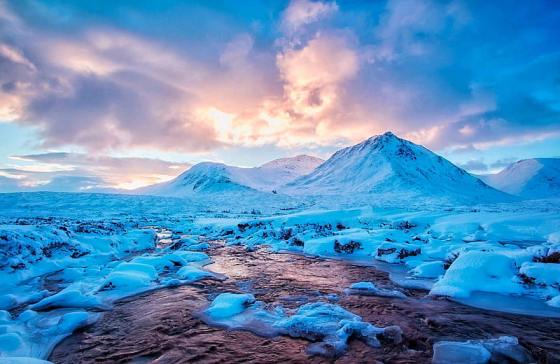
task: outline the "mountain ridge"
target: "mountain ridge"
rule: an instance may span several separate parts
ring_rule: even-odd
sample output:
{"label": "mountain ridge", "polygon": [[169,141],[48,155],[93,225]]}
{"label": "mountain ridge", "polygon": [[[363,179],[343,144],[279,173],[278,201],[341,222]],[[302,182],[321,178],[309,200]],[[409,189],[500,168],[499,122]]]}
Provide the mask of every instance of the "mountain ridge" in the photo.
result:
{"label": "mountain ridge", "polygon": [[496,189],[518,196],[531,199],[538,198],[560,197],[560,158],[532,158],[520,160],[511,164],[501,171],[494,174],[477,176],[483,181]]}
{"label": "mountain ridge", "polygon": [[400,138],[391,132],[387,132],[381,135],[373,136],[353,146],[347,147],[338,151],[310,174],[299,178],[284,186],[281,191],[288,194],[299,194],[303,193],[329,195],[343,192],[360,193],[392,193],[414,195],[430,195],[437,196],[448,195],[457,199],[474,201],[483,200],[496,201],[509,198],[506,194],[495,190],[457,166],[422,146]]}
{"label": "mountain ridge", "polygon": [[272,192],[278,187],[304,174],[308,173],[324,161],[319,158],[306,155],[300,155],[293,157],[276,159],[257,167],[249,168],[237,167],[215,162],[200,162],[170,181],[141,188],[134,192],[141,194],[151,194],[169,196],[180,196],[198,193],[243,192],[253,191]]}

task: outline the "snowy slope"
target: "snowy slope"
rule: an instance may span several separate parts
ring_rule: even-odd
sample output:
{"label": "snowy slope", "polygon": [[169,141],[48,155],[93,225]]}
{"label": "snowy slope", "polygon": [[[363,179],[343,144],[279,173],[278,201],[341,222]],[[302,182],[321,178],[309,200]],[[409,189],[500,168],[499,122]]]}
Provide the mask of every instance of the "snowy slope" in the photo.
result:
{"label": "snowy slope", "polygon": [[199,193],[245,192],[255,190],[259,191],[270,192],[278,187],[314,170],[323,160],[310,156],[301,155],[291,158],[284,158],[271,161],[259,167],[249,168],[244,168],[209,162],[199,163],[183,173],[171,181],[139,189],[135,192],[142,194],[170,196],[186,196]]}
{"label": "snowy slope", "polygon": [[560,158],[535,158],[533,159],[525,159],[512,164],[499,173],[481,176],[479,177],[489,185],[499,190],[515,195],[528,198],[551,198],[560,197]]}
{"label": "snowy slope", "polygon": [[344,193],[392,193],[411,196],[418,195],[441,196],[470,201],[493,201],[509,198],[504,194],[495,190],[438,155],[423,147],[402,139],[389,132],[382,135],[372,137],[354,146],[340,150],[310,174],[302,177],[286,185],[281,191],[291,194],[301,194],[330,195]]}
{"label": "snowy slope", "polygon": [[491,186],[499,190],[515,195],[528,198],[556,198],[560,197],[560,158],[537,158],[533,159],[522,160],[512,164],[500,172],[496,174],[480,176],[481,179]]}
{"label": "snowy slope", "polygon": [[231,171],[235,167],[231,167],[220,163],[203,162],[195,165],[174,179],[170,181],[146,187],[136,190],[137,193],[150,195],[173,196],[177,197],[190,195],[198,193],[248,191],[250,188],[236,182],[233,177]]}

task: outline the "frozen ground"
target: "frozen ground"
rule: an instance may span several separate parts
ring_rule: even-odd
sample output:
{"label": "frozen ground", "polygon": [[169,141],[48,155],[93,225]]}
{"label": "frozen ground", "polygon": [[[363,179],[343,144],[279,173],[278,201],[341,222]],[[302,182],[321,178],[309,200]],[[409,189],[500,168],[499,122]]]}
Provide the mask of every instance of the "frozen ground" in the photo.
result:
{"label": "frozen ground", "polygon": [[[242,196],[226,195],[207,201],[202,198],[181,199],[135,196],[37,193],[0,195],[0,358],[15,357],[48,358],[55,345],[77,330],[97,322],[122,299],[158,289],[198,285],[197,281],[227,282],[233,273],[208,264],[214,260],[212,253],[214,244],[243,246],[247,252],[267,247],[269,254],[278,252],[348,261],[362,269],[375,269],[388,272],[392,282],[390,288],[358,277],[336,291],[349,296],[409,302],[402,290],[418,290],[425,299],[435,302],[446,297],[465,304],[487,309],[549,318],[556,325],[560,314],[560,199],[470,206],[459,206],[415,199],[413,203],[384,194],[382,199],[375,196],[293,198],[277,195],[253,193]],[[225,300],[212,316],[212,296],[204,297],[209,312],[201,316],[210,325],[248,330],[259,335],[300,337],[312,343],[307,354],[342,355],[348,348],[348,337],[361,337],[366,344],[395,345],[394,340],[378,339],[385,327],[403,326],[404,322],[369,322],[360,314],[339,306],[334,298],[303,302],[295,307],[272,306],[248,288],[242,300]],[[485,355],[490,351],[482,343],[466,343]],[[321,316],[316,326],[309,327],[303,318]],[[510,333],[497,330],[489,333],[495,338]],[[452,342],[470,339],[446,337]],[[440,344],[443,350],[458,344]],[[432,351],[430,343],[423,350]]]}

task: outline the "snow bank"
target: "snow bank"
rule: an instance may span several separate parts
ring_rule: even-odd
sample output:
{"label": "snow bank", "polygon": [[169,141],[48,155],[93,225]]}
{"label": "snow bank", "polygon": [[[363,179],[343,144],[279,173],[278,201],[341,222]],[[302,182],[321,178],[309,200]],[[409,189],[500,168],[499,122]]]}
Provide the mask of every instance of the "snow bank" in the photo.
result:
{"label": "snow bank", "polygon": [[441,276],[445,273],[444,266],[443,262],[439,261],[432,262],[425,262],[420,264],[408,272],[413,276],[420,278],[437,278]]}
{"label": "snow bank", "polygon": [[107,309],[108,307],[97,297],[90,294],[91,290],[82,284],[78,283],[79,284],[72,285],[53,295],[45,298],[39,302],[29,306],[31,309],[39,311],[55,308],[85,308]]}
{"label": "snow bank", "polygon": [[5,311],[0,311],[0,323],[2,327],[0,335],[0,358],[6,360],[13,357],[23,357],[44,358],[48,356],[54,345],[77,329],[91,323],[98,318],[99,314],[92,314],[82,310],[54,310],[44,313],[38,313],[31,310],[27,310],[21,313],[18,317],[14,319]]}
{"label": "snow bank", "polygon": [[502,254],[498,253],[475,251],[471,251],[462,254],[454,261],[446,272],[442,279],[437,282],[431,290],[430,294],[435,295],[441,295],[460,298],[468,297],[472,291],[478,291],[508,294],[519,294],[523,293],[523,288],[517,278],[517,271],[514,260]]}
{"label": "snow bank", "polygon": [[554,263],[548,263],[526,262],[520,268],[519,272],[524,275],[530,279],[536,284],[540,285],[555,286],[557,287],[560,286],[560,264]]}

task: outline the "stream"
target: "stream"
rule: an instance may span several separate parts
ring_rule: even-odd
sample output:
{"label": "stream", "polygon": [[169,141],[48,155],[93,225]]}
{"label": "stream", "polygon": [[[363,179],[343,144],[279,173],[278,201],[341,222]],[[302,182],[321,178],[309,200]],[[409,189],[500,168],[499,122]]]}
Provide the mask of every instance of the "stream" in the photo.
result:
{"label": "stream", "polygon": [[[351,363],[367,362],[404,363],[431,363],[433,343],[442,340],[484,339],[507,335],[518,337],[521,345],[528,349],[539,363],[560,363],[560,318],[519,315],[476,308],[442,298],[429,297],[426,290],[399,287],[390,279],[389,274],[374,267],[354,264],[339,260],[323,259],[292,254],[270,252],[264,247],[251,252],[240,246],[225,246],[219,242],[213,242],[207,252],[214,261],[207,269],[229,277],[223,281],[207,279],[188,285],[157,290],[120,300],[94,324],[74,333],[56,346],[49,359],[55,363],[173,363],[194,362],[217,363],[281,363],[322,362]],[[199,312],[218,294],[223,292],[252,293],[259,300],[268,304],[294,308],[309,302],[322,301],[335,303],[377,326],[399,325],[403,331],[404,339],[400,344],[385,343],[379,348],[373,348],[358,340],[350,340],[348,351],[340,358],[309,357],[305,351],[309,341],[284,336],[274,337],[262,337],[246,331],[233,331],[209,326],[199,319]],[[343,290],[358,281],[370,281],[383,288],[400,290],[407,295],[406,299],[374,296],[346,295]]]}

